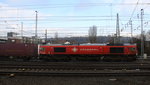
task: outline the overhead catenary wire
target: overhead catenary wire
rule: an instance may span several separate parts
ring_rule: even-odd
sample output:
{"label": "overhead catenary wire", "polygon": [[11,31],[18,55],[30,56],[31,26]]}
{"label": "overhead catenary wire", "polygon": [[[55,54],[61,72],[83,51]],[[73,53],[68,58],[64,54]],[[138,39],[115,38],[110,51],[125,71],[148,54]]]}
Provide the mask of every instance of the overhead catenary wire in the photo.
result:
{"label": "overhead catenary wire", "polygon": [[[27,9],[40,9],[55,8],[61,8],[76,7],[83,7],[98,6],[113,6],[120,5],[121,6],[126,5],[124,6],[129,5],[136,5],[137,3],[71,3],[73,4],[69,3],[71,4],[44,4],[30,5],[19,5],[5,6],[1,6],[1,10],[17,10],[15,9],[19,10],[17,9],[21,10],[22,8],[22,10]],[[140,5],[150,5],[150,3],[138,3],[139,6]],[[79,4],[85,4],[83,5],[77,5]]]}
{"label": "overhead catenary wire", "polygon": [[[138,0],[137,1],[134,8],[128,21],[124,28],[126,28],[126,25],[128,25],[128,22],[131,26],[130,22],[134,20],[132,20],[132,19],[136,9],[138,5],[142,4],[138,2],[140,1]],[[139,20],[135,20],[133,21],[138,21]],[[132,29],[131,28],[131,30],[132,30]]]}
{"label": "overhead catenary wire", "polygon": [[[105,21],[106,20],[107,21],[112,19],[52,19],[54,20],[50,19],[52,20],[48,19],[47,20],[45,19],[39,19],[40,23],[42,21]],[[5,21],[34,21],[34,19],[28,19],[20,20],[14,19],[16,20],[0,20],[0,21],[4,22]],[[128,20],[124,20],[122,21],[126,21]],[[115,19],[114,18],[114,20],[115,20]]]}
{"label": "overhead catenary wire", "polygon": [[[86,15],[82,16],[37,16],[40,18],[48,17],[51,18],[95,18],[100,17],[101,18],[106,17],[104,18],[110,17],[114,17],[115,18],[117,16],[108,16],[110,15],[106,16],[108,15],[96,16],[89,16]],[[34,16],[30,17],[17,17],[19,16],[13,17],[15,16],[7,17],[1,17],[3,16],[0,17],[1,19],[6,18],[36,18]],[[119,16],[122,17],[131,17],[129,16]]]}
{"label": "overhead catenary wire", "polygon": [[[135,5],[138,3],[70,3],[68,4],[39,4],[25,5],[18,5],[4,6],[1,7],[33,7],[35,6],[36,7],[51,6],[57,6],[55,7],[59,6],[57,7],[62,6],[71,6],[81,4],[85,4],[82,6],[92,6],[96,5],[94,6],[100,5],[98,6],[105,5],[109,5],[107,6],[114,5]],[[139,3],[139,5],[150,5],[150,3]]]}
{"label": "overhead catenary wire", "polygon": [[131,15],[130,20],[131,20],[137,7],[139,3],[139,0],[138,0],[135,6]]}

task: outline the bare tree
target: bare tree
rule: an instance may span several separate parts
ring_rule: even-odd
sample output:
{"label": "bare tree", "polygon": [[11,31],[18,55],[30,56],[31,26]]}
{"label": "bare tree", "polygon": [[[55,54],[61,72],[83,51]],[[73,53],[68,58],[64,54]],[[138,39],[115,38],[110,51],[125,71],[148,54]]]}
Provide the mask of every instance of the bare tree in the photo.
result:
{"label": "bare tree", "polygon": [[97,27],[95,26],[93,26],[89,28],[89,39],[90,43],[96,43],[97,35]]}
{"label": "bare tree", "polygon": [[148,30],[148,31],[145,35],[145,41],[146,39],[145,44],[145,53],[150,56],[150,48],[149,50],[150,46],[150,30]]}
{"label": "bare tree", "polygon": [[145,32],[145,36],[143,37],[145,37],[145,41],[150,41],[150,30],[148,30],[146,34]]}
{"label": "bare tree", "polygon": [[58,32],[55,32],[54,37],[55,44],[56,43],[60,42],[58,40]]}
{"label": "bare tree", "polygon": [[54,37],[57,41],[58,39],[58,32],[55,32]]}

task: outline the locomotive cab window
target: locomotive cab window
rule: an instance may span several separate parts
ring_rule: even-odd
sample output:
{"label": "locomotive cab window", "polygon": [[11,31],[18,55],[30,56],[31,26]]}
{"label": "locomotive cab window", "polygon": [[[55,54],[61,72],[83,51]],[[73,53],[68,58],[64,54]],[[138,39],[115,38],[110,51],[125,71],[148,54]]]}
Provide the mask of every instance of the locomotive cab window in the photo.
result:
{"label": "locomotive cab window", "polygon": [[40,47],[42,48],[38,49],[41,51],[45,51],[45,48]]}
{"label": "locomotive cab window", "polygon": [[54,52],[66,52],[66,48],[64,47],[55,47],[54,50]]}
{"label": "locomotive cab window", "polygon": [[122,47],[111,47],[110,49],[110,53],[124,53],[124,48]]}

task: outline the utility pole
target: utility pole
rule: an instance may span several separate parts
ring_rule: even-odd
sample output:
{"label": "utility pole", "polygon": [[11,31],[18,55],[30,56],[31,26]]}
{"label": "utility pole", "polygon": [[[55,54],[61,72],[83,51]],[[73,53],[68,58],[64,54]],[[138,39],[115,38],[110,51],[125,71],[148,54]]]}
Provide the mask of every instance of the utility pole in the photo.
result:
{"label": "utility pole", "polygon": [[36,17],[35,24],[35,42],[37,45],[38,41],[37,30],[37,26],[38,16],[38,12],[36,11],[35,10],[36,15],[35,19]]}
{"label": "utility pole", "polygon": [[133,29],[132,25],[132,21],[131,18],[129,22],[131,26],[131,43],[133,43]]}
{"label": "utility pole", "polygon": [[144,11],[145,10],[141,9],[141,57],[145,56],[144,55],[144,41],[143,36],[144,38],[143,29],[143,19]]}
{"label": "utility pole", "polygon": [[117,12],[117,16],[116,27],[116,42],[119,43],[120,43],[120,34],[119,21],[119,14]]}
{"label": "utility pole", "polygon": [[45,31],[45,43],[47,43],[47,28]]}
{"label": "utility pole", "polygon": [[38,37],[37,34],[37,26],[38,16],[38,12],[36,11],[35,10],[36,14],[36,19],[35,24],[36,22],[35,27],[35,37],[37,38]]}
{"label": "utility pole", "polygon": [[23,22],[21,22],[21,36],[23,39]]}

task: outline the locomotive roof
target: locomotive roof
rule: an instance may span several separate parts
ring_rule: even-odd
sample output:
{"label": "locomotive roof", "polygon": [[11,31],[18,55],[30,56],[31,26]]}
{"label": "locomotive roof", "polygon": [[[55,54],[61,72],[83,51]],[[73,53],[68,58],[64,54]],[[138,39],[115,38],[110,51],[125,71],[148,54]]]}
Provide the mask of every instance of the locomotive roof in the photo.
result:
{"label": "locomotive roof", "polygon": [[124,46],[133,45],[137,45],[135,44],[126,43],[122,44],[105,44],[95,43],[93,44],[87,43],[83,44],[46,44],[44,45],[55,46],[60,46],[64,45],[62,46],[69,45],[67,46],[76,45],[87,46],[89,45],[92,46],[90,45],[95,46],[97,45],[102,46]]}

